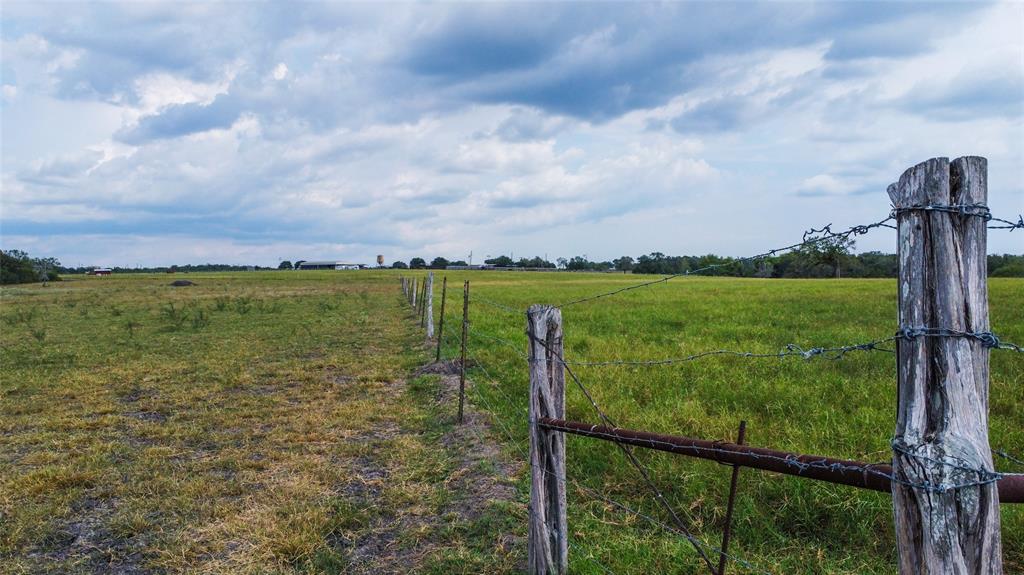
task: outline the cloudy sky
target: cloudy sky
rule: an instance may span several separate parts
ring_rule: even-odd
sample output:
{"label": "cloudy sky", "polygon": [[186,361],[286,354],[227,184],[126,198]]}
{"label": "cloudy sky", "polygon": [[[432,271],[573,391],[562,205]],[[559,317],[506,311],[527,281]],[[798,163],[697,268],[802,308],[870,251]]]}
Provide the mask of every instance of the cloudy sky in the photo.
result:
{"label": "cloudy sky", "polygon": [[[905,168],[933,156],[985,155],[990,161],[990,204],[997,215],[1013,219],[1024,207],[1024,4],[791,3],[551,4],[133,3],[14,3],[2,3],[2,247],[55,256],[70,265],[147,265],[213,262],[276,265],[279,259],[406,260],[413,256],[481,259],[502,254],[606,258],[652,252],[745,255],[794,241],[806,229],[828,223],[843,227],[880,220],[889,211],[885,189]],[[989,251],[1024,253],[1024,235],[993,232]],[[858,248],[895,251],[893,232],[882,230],[859,240]]]}

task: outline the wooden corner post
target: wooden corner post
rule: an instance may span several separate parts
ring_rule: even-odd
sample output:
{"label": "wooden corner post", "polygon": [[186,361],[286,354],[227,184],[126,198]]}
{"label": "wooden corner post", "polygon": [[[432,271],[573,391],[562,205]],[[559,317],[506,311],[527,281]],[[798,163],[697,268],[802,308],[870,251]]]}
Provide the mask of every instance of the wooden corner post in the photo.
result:
{"label": "wooden corner post", "polygon": [[530,394],[529,402],[531,482],[528,546],[528,572],[534,575],[565,574],[568,569],[568,555],[565,472],[565,449],[564,436],[561,432],[541,429],[537,424],[538,419],[545,417],[564,419],[565,409],[565,370],[561,360],[563,335],[560,309],[533,304],[527,312],[527,328],[529,351]]}
{"label": "wooden corner post", "polygon": [[947,574],[980,575],[1002,574],[999,503],[988,436],[989,349],[974,335],[989,332],[986,267],[987,160],[980,157],[962,157],[951,162],[946,158],[934,158],[908,169],[888,191],[897,215],[899,264],[897,421],[893,445],[893,505],[900,574],[943,575]]}

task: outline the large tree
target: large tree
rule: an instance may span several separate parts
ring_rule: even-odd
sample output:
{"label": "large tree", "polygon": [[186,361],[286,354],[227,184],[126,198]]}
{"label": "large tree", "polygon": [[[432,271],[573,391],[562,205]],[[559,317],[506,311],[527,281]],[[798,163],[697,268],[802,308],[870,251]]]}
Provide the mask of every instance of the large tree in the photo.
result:
{"label": "large tree", "polygon": [[291,261],[287,260],[281,261],[278,267],[279,270],[289,270],[293,269],[293,265]]}
{"label": "large tree", "polygon": [[426,268],[426,263],[424,259],[419,257],[416,257],[411,259],[409,263],[409,267],[413,269],[421,269]]}
{"label": "large tree", "polygon": [[803,256],[810,265],[825,265],[832,269],[833,277],[841,278],[841,267],[851,259],[851,251],[855,246],[855,241],[846,237],[832,237],[805,244],[799,251],[799,255]]}
{"label": "large tree", "polygon": [[29,283],[39,281],[40,277],[34,267],[31,259],[26,253],[19,250],[10,250],[6,252],[0,250],[0,284],[8,284]]}

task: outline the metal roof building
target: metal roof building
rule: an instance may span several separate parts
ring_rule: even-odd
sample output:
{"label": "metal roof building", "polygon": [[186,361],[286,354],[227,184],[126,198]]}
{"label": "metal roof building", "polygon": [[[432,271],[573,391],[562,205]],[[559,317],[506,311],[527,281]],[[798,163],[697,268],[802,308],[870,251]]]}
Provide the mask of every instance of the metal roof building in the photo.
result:
{"label": "metal roof building", "polygon": [[358,264],[336,261],[305,261],[300,263],[298,269],[303,270],[356,270],[364,268],[365,264]]}

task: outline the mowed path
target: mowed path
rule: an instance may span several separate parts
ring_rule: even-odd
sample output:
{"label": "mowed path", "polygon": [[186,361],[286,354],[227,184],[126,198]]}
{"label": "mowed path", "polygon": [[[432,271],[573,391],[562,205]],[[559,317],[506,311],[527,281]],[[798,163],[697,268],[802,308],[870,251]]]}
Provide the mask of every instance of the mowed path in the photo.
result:
{"label": "mowed path", "polygon": [[0,346],[0,573],[391,573],[510,572],[521,563],[524,512],[501,455],[481,439],[491,434],[483,417],[472,411],[467,427],[455,425],[450,376],[415,371],[430,357],[393,283],[337,273],[193,275],[196,287],[170,288],[161,276],[76,281],[2,291]]}

